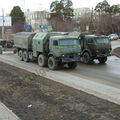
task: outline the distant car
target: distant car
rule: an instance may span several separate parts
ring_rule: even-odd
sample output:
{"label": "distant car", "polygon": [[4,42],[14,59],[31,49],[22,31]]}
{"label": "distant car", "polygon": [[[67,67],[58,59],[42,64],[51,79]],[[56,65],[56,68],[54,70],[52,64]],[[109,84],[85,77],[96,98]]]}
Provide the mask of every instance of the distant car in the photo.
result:
{"label": "distant car", "polygon": [[118,40],[119,38],[117,34],[112,34],[108,35],[108,36],[111,41],[114,40]]}

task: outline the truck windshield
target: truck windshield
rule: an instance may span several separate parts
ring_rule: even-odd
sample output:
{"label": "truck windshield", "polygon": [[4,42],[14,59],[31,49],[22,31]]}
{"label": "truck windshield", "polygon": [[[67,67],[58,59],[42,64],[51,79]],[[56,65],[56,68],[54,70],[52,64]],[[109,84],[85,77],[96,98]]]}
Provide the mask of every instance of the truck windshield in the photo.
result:
{"label": "truck windshield", "polygon": [[96,38],[95,39],[96,43],[98,44],[109,43],[109,38],[105,37],[98,37]]}
{"label": "truck windshield", "polygon": [[68,45],[66,46],[70,45],[68,46],[73,45],[79,45],[80,44],[78,39],[60,39],[59,41],[59,45],[64,46]]}

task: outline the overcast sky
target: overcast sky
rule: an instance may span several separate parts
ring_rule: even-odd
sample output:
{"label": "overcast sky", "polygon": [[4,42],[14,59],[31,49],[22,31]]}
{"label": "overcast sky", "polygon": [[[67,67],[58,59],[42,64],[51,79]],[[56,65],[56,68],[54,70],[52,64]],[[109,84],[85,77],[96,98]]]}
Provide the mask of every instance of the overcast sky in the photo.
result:
{"label": "overcast sky", "polygon": [[[26,9],[30,9],[31,11],[40,10],[44,10],[42,9],[47,10],[49,10],[50,5],[52,1],[55,1],[53,0],[3,0],[0,4],[0,16],[2,13],[2,8],[4,9],[5,13],[10,13],[10,12],[13,7],[14,6],[19,5],[22,9],[24,12]],[[74,9],[75,8],[86,7],[92,8],[92,7],[94,8],[96,4],[104,0],[72,0],[73,4]],[[108,4],[120,4],[120,0],[106,0],[110,3]]]}

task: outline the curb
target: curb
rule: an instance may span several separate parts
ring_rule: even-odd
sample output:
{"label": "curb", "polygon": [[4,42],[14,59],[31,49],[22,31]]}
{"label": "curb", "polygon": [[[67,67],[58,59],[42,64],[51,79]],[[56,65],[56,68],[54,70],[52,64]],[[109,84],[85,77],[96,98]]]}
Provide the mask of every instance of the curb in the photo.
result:
{"label": "curb", "polygon": [[11,110],[4,105],[4,104],[0,102],[0,120],[19,120],[21,119],[17,117],[12,111],[13,110]]}

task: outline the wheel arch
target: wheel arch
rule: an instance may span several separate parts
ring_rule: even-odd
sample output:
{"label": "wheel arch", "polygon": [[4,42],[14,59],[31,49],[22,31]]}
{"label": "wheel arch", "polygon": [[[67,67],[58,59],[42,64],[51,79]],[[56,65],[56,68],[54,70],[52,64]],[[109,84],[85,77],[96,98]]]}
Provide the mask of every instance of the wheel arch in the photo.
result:
{"label": "wheel arch", "polygon": [[83,55],[86,51],[90,56],[91,57],[92,56],[90,51],[86,49],[82,52],[81,56],[83,56]]}
{"label": "wheel arch", "polygon": [[37,59],[39,55],[44,53],[40,52],[37,51]]}
{"label": "wheel arch", "polygon": [[50,52],[48,55],[48,57],[52,57],[51,56],[55,57],[53,52]]}

